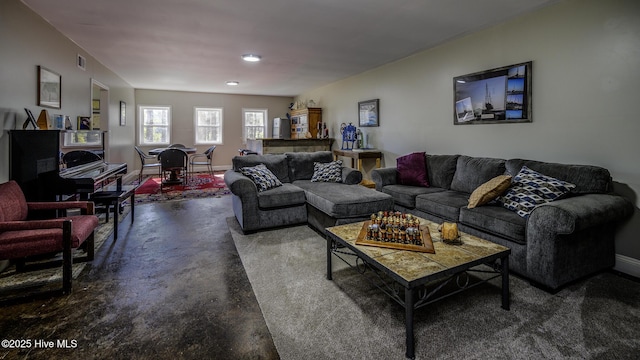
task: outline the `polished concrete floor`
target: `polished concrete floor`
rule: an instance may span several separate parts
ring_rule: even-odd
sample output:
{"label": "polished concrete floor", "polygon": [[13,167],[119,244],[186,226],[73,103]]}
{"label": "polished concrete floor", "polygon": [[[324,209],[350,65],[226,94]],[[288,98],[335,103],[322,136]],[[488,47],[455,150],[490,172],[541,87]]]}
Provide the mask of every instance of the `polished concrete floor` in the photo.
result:
{"label": "polished concrete floor", "polygon": [[[114,243],[111,236],[97,252],[95,259],[74,282],[74,289],[71,295],[0,307],[0,339],[30,340],[30,346],[20,349],[0,348],[0,359],[279,359],[278,355],[226,224],[226,217],[232,216],[230,196],[137,205],[134,224],[130,225],[129,214],[121,223],[118,240]],[[55,344],[54,348],[35,348],[37,340],[40,346],[67,339],[68,348]]]}

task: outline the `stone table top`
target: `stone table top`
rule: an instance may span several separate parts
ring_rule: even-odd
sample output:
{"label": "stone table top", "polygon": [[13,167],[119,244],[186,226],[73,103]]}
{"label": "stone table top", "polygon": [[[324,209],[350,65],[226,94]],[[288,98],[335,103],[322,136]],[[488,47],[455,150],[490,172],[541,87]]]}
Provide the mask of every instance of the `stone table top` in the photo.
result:
{"label": "stone table top", "polygon": [[415,281],[428,278],[441,273],[453,274],[479,264],[489,261],[493,258],[503,257],[505,252],[509,253],[511,249],[463,232],[459,232],[461,244],[455,245],[444,243],[437,228],[438,224],[424,219],[420,219],[421,228],[427,228],[432,238],[435,254],[359,245],[354,244],[365,222],[361,222],[330,227],[326,229],[328,235],[337,241],[342,240],[346,246],[368,261],[372,260],[380,264],[389,271],[390,276],[395,274],[408,284]]}

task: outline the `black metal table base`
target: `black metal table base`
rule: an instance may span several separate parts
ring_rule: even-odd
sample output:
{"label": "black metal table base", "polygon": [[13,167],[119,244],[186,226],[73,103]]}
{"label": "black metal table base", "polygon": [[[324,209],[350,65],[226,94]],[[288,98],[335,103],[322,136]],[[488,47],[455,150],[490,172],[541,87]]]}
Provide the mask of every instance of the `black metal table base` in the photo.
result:
{"label": "black metal table base", "polygon": [[[429,286],[403,287],[357,254],[345,248],[339,248],[336,241],[327,236],[327,279],[332,281],[332,256],[336,257],[361,274],[373,285],[390,297],[405,309],[406,351],[405,356],[410,359],[415,359],[414,311],[422,307],[482,284],[499,277],[501,278],[501,307],[506,310],[510,310],[509,275],[508,254],[486,264],[490,266],[490,270],[468,268],[460,272],[442,277]],[[483,273],[492,275],[487,278],[470,281],[469,273]],[[454,290],[445,290],[446,285],[454,285],[458,288]],[[347,257],[356,260],[350,262]],[[366,273],[372,275],[366,277]]]}

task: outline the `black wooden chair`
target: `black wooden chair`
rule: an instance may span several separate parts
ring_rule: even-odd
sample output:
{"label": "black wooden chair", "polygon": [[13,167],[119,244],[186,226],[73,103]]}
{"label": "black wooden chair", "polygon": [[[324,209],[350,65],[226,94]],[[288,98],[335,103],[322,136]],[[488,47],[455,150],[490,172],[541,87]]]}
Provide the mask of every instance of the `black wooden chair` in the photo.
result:
{"label": "black wooden chair", "polygon": [[158,155],[158,159],[161,165],[162,180],[161,185],[161,192],[164,185],[170,185],[183,183],[186,179],[188,171],[188,154],[182,150],[175,148],[171,148],[163,151]]}
{"label": "black wooden chair", "polygon": [[100,156],[93,152],[85,150],[74,150],[66,153],[62,156],[62,162],[67,166],[65,167],[70,168],[88,163],[103,160]]}

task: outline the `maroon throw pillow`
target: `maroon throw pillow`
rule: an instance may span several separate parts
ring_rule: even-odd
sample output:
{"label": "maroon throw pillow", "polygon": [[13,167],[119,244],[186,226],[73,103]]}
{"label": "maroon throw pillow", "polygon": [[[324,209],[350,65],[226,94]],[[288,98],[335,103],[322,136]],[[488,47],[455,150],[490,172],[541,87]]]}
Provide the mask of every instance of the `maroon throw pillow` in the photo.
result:
{"label": "maroon throw pillow", "polygon": [[429,187],[426,163],[426,157],[424,152],[416,152],[411,154],[405,155],[397,158],[397,183],[403,185],[411,185],[416,186]]}

